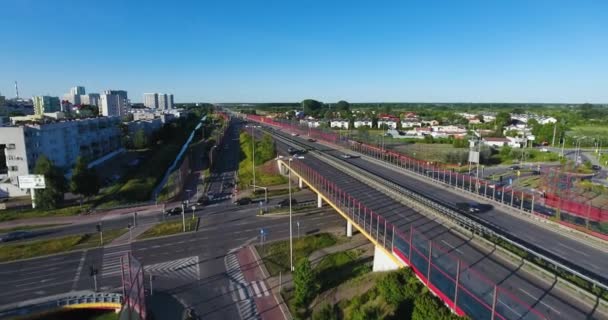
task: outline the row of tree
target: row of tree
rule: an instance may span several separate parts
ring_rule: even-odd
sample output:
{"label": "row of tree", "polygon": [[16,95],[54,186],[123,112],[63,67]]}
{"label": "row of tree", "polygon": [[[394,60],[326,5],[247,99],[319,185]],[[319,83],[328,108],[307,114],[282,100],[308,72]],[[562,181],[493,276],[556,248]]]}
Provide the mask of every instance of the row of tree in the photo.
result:
{"label": "row of tree", "polygon": [[71,176],[70,180],[65,179],[65,172],[60,168],[54,165],[52,161],[42,154],[38,159],[35,166],[34,173],[45,177],[46,188],[35,190],[35,203],[37,208],[45,210],[55,209],[60,206],[64,199],[65,192],[71,192],[86,197],[90,197],[95,195],[99,192],[100,184],[98,177],[94,169],[88,167],[88,163],[83,157],[78,157]]}

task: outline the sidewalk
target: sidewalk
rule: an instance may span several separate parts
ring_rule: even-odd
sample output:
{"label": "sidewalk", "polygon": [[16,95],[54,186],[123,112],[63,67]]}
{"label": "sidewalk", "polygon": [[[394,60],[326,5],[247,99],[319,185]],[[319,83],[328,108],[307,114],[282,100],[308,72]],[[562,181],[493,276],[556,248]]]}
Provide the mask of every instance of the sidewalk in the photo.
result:
{"label": "sidewalk", "polygon": [[153,223],[149,223],[151,224],[140,225],[132,228],[130,232],[127,232],[112,241],[109,245],[109,246],[113,246],[125,244],[129,243],[136,239],[140,235],[149,229],[155,226],[157,224]]}
{"label": "sidewalk", "polygon": [[[254,299],[259,315],[263,320],[290,319],[289,312],[279,296],[279,298],[276,297],[276,293],[273,287],[269,285],[266,274],[261,265],[260,260],[252,246],[248,246],[240,249],[236,255],[245,279],[249,283],[251,283],[255,294]],[[267,288],[271,289],[272,294],[267,294]]]}

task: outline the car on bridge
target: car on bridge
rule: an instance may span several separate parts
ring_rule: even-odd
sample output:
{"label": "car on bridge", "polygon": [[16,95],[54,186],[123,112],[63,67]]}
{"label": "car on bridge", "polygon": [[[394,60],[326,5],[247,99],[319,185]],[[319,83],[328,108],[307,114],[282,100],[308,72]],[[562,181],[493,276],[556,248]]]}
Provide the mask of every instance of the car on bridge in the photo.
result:
{"label": "car on bridge", "polygon": [[315,142],[318,140],[311,138],[307,139],[308,142]]}
{"label": "car on bridge", "polygon": [[344,159],[350,159],[359,158],[359,156],[355,155],[347,154],[343,154],[339,156],[342,157]]}

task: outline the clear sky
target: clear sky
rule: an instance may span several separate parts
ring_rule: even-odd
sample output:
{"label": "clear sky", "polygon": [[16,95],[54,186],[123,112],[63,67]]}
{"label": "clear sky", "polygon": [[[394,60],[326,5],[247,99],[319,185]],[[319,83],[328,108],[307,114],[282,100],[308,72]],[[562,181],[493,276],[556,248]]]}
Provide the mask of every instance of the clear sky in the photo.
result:
{"label": "clear sky", "polygon": [[74,85],[84,85],[88,91],[99,92],[104,89],[126,89],[132,101],[141,101],[143,92],[174,92],[176,102],[194,101],[229,102],[299,101],[308,97],[330,102],[343,99],[353,102],[379,101],[430,102],[608,102],[608,1],[514,0],[373,1],[339,0],[276,1],[232,0],[154,1],[109,0],[99,1],[65,0],[2,0],[0,4],[0,93],[10,97],[14,96],[13,80],[19,81],[21,96],[45,94],[61,95]]}

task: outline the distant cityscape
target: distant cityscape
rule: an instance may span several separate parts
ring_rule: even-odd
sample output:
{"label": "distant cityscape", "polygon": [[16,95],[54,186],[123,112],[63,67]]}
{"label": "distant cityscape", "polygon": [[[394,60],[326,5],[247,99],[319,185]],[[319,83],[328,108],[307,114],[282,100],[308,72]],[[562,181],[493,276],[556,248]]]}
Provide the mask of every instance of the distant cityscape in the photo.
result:
{"label": "distant cityscape", "polygon": [[134,136],[138,131],[149,137],[167,123],[188,113],[175,107],[173,94],[156,93],[144,94],[144,104],[132,104],[126,90],[105,89],[101,93],[87,93],[84,86],[73,86],[63,97],[45,95],[24,99],[18,96],[18,90],[16,86],[16,96],[12,100],[0,95],[0,198],[26,196],[28,191],[18,187],[18,177],[31,174],[40,155],[45,155],[57,166],[63,168],[72,168],[79,156],[90,160],[89,166],[95,166],[124,151],[123,140],[120,125],[124,124],[127,134]]}

